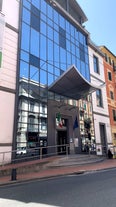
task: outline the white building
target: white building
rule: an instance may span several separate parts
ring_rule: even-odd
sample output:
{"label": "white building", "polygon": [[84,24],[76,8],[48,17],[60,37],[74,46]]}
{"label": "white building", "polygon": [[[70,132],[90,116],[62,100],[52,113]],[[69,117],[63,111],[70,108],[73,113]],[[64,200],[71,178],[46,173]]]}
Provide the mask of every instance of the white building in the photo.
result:
{"label": "white building", "polygon": [[96,151],[98,155],[101,155],[106,154],[108,147],[113,144],[112,143],[111,133],[109,116],[106,91],[105,81],[104,70],[103,59],[103,55],[96,45],[90,41],[89,46],[89,57],[90,67],[91,83],[97,86],[98,86],[98,90],[96,92],[92,93],[93,111],[94,124],[95,130],[96,147]]}
{"label": "white building", "polygon": [[[0,152],[11,151],[12,149],[13,137],[14,117],[15,104],[16,84],[16,79],[17,59],[18,35],[18,27],[19,7],[19,3],[18,1],[10,0],[3,0],[5,1],[1,1],[0,8],[0,101]],[[11,153],[7,154],[6,153],[7,159],[10,159],[11,155]]]}

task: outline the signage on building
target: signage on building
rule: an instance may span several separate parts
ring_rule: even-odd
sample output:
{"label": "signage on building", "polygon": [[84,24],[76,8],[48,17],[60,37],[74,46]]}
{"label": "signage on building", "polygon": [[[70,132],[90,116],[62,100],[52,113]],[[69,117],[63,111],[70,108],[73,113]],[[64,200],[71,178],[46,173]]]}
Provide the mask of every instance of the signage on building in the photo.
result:
{"label": "signage on building", "polygon": [[0,14],[0,69],[1,67],[2,61],[2,57],[3,43],[4,32],[5,24],[5,17],[1,12]]}

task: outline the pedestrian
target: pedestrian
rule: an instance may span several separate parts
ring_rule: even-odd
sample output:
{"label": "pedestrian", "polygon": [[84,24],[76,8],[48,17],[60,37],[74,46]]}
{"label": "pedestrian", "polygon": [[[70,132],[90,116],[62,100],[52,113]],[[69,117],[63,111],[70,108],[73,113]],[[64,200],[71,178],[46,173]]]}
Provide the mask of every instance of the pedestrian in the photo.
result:
{"label": "pedestrian", "polygon": [[110,149],[108,149],[108,158],[111,159],[113,158],[113,155]]}

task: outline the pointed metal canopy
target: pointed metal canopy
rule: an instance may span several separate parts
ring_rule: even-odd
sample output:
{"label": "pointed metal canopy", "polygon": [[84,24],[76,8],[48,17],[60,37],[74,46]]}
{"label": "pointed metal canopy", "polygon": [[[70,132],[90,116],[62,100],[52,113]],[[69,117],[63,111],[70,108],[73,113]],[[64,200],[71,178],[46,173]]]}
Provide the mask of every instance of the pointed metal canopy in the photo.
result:
{"label": "pointed metal canopy", "polygon": [[96,86],[94,86],[84,78],[76,68],[73,64],[69,69],[64,72],[54,83],[49,86],[48,90],[56,93],[63,96],[73,99],[78,100],[84,97],[84,96],[97,90],[99,88]]}

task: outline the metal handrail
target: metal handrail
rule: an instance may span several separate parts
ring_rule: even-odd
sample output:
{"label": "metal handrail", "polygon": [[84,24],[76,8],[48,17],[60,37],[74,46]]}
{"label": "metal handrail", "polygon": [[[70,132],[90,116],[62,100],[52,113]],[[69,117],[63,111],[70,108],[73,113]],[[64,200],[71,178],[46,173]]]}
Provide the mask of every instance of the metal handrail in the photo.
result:
{"label": "metal handrail", "polygon": [[[11,151],[0,152],[0,165],[2,165],[2,166],[6,164],[14,163],[19,162],[26,161],[34,159],[43,159],[45,157],[53,156],[64,153],[66,155],[70,154],[69,153],[69,144],[64,144],[62,145],[58,145],[42,147],[31,148],[27,148],[25,154],[21,153],[23,154],[19,154],[17,153],[21,150],[17,150]],[[15,155],[15,159],[11,159],[13,152]],[[58,149],[59,149],[61,148],[64,150],[58,151]],[[46,149],[46,154],[45,152]]]}

